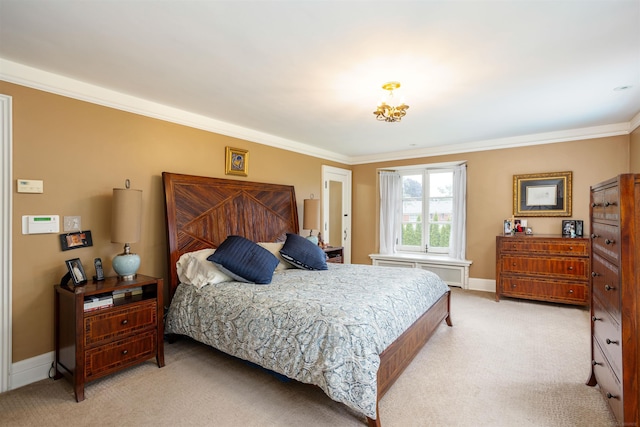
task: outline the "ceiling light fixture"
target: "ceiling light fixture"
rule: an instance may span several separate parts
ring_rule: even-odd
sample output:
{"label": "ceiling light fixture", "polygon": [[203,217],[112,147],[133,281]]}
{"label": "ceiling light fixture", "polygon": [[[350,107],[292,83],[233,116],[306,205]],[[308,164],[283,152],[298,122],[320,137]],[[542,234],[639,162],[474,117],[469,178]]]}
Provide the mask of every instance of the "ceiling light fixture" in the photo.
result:
{"label": "ceiling light fixture", "polygon": [[406,110],[410,107],[401,100],[399,105],[396,104],[393,91],[401,87],[399,82],[389,82],[382,85],[382,88],[388,92],[382,100],[373,114],[375,114],[377,120],[388,122],[399,122],[406,114]]}

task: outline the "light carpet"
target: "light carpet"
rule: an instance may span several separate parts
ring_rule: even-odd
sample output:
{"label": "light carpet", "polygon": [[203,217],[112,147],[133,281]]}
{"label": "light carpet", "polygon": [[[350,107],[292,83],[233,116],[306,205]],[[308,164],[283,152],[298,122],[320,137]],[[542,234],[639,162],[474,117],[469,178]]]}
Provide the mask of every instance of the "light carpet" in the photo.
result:
{"label": "light carpet", "polygon": [[[492,294],[454,289],[451,303],[453,327],[447,327],[444,322],[380,403],[380,417],[384,427],[431,426],[559,427],[564,426],[597,427],[614,426],[615,422],[597,388],[586,386],[590,365],[590,331],[588,310],[575,307],[507,299],[495,302]],[[172,344],[165,343],[166,366],[159,370],[154,359],[111,376],[89,383],[85,389],[86,400],[76,404],[71,385],[67,380],[44,380],[0,395],[0,425],[8,426],[199,426],[364,426],[365,418],[344,406],[330,400],[320,389],[292,381],[284,382],[265,372],[200,344],[185,339]]]}

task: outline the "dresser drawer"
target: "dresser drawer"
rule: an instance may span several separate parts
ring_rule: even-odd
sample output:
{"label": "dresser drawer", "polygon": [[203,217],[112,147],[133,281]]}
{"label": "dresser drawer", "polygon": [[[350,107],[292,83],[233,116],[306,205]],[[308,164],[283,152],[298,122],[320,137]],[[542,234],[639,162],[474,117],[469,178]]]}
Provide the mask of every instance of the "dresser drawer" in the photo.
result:
{"label": "dresser drawer", "polygon": [[519,253],[538,253],[548,255],[566,255],[587,256],[589,252],[589,247],[587,242],[583,240],[560,239],[550,240],[521,240],[516,238],[508,239],[502,239],[500,248],[502,252]]}
{"label": "dresser drawer", "polygon": [[597,298],[593,298],[593,315],[592,319],[593,325],[593,334],[610,363],[616,375],[620,378],[622,371],[622,349],[621,340],[622,336],[620,324],[616,321],[602,305],[602,304]]}
{"label": "dresser drawer", "polygon": [[594,222],[592,225],[592,232],[591,237],[593,248],[593,250],[605,256],[615,263],[619,262],[620,251],[619,248],[619,227],[616,225],[611,225]]}
{"label": "dresser drawer", "polygon": [[88,350],[86,354],[85,363],[85,375],[87,379],[94,379],[100,376],[106,375],[128,365],[133,364],[140,360],[145,360],[150,358],[156,354],[156,331],[150,331],[145,333],[124,339]]}
{"label": "dresser drawer", "polygon": [[595,341],[593,345],[594,360],[592,361],[594,374],[599,385],[601,393],[603,394],[617,420],[624,420],[624,415],[623,396],[621,384],[619,379],[612,369],[602,351]]}
{"label": "dresser drawer", "polygon": [[588,259],[580,258],[559,258],[537,257],[515,256],[507,255],[502,258],[502,273],[515,273],[536,275],[560,277],[588,280],[588,272],[589,263]]}
{"label": "dresser drawer", "polygon": [[88,347],[118,339],[138,331],[157,326],[157,308],[155,298],[150,300],[129,304],[121,308],[117,308],[93,312],[85,317],[84,321],[85,327],[85,345]]}
{"label": "dresser drawer", "polygon": [[519,298],[538,299],[540,295],[544,295],[547,301],[581,304],[585,304],[589,300],[588,289],[587,285],[573,282],[564,282],[560,280],[532,278],[530,277],[517,277],[503,276],[499,284],[501,293],[506,296],[510,296]]}
{"label": "dresser drawer", "polygon": [[619,210],[619,188],[616,184],[616,186],[607,187],[593,191],[591,195],[591,212],[592,220],[602,219],[603,220],[619,221],[620,217]]}
{"label": "dresser drawer", "polygon": [[619,271],[618,266],[608,261],[594,252],[592,266],[592,277],[591,281],[593,294],[603,303],[605,309],[610,312],[614,318],[620,318],[621,296],[619,285]]}

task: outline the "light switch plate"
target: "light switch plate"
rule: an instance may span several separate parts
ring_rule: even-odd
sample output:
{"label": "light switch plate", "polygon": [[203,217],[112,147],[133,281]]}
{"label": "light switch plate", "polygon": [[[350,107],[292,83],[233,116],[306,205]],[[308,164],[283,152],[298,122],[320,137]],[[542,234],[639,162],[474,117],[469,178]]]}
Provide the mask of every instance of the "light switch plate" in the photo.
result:
{"label": "light switch plate", "polygon": [[79,216],[64,216],[63,218],[64,220],[63,231],[66,232],[82,231],[81,224],[81,217]]}

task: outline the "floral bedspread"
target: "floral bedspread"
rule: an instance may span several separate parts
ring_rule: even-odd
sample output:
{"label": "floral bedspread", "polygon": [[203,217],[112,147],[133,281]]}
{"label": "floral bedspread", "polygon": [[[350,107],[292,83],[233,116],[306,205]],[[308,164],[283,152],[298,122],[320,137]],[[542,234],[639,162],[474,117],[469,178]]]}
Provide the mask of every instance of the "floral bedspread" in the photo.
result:
{"label": "floral bedspread", "polygon": [[330,264],[327,271],[310,271],[295,269],[275,271],[271,285],[258,285],[236,282],[226,282],[206,286],[199,290],[195,286],[181,284],[177,289],[168,312],[165,332],[188,336],[222,351],[299,381],[319,386],[331,399],[343,403],[370,418],[376,419],[377,373],[380,363],[379,354],[400,335],[448,290],[448,286],[434,274],[425,270],[361,265]]}

